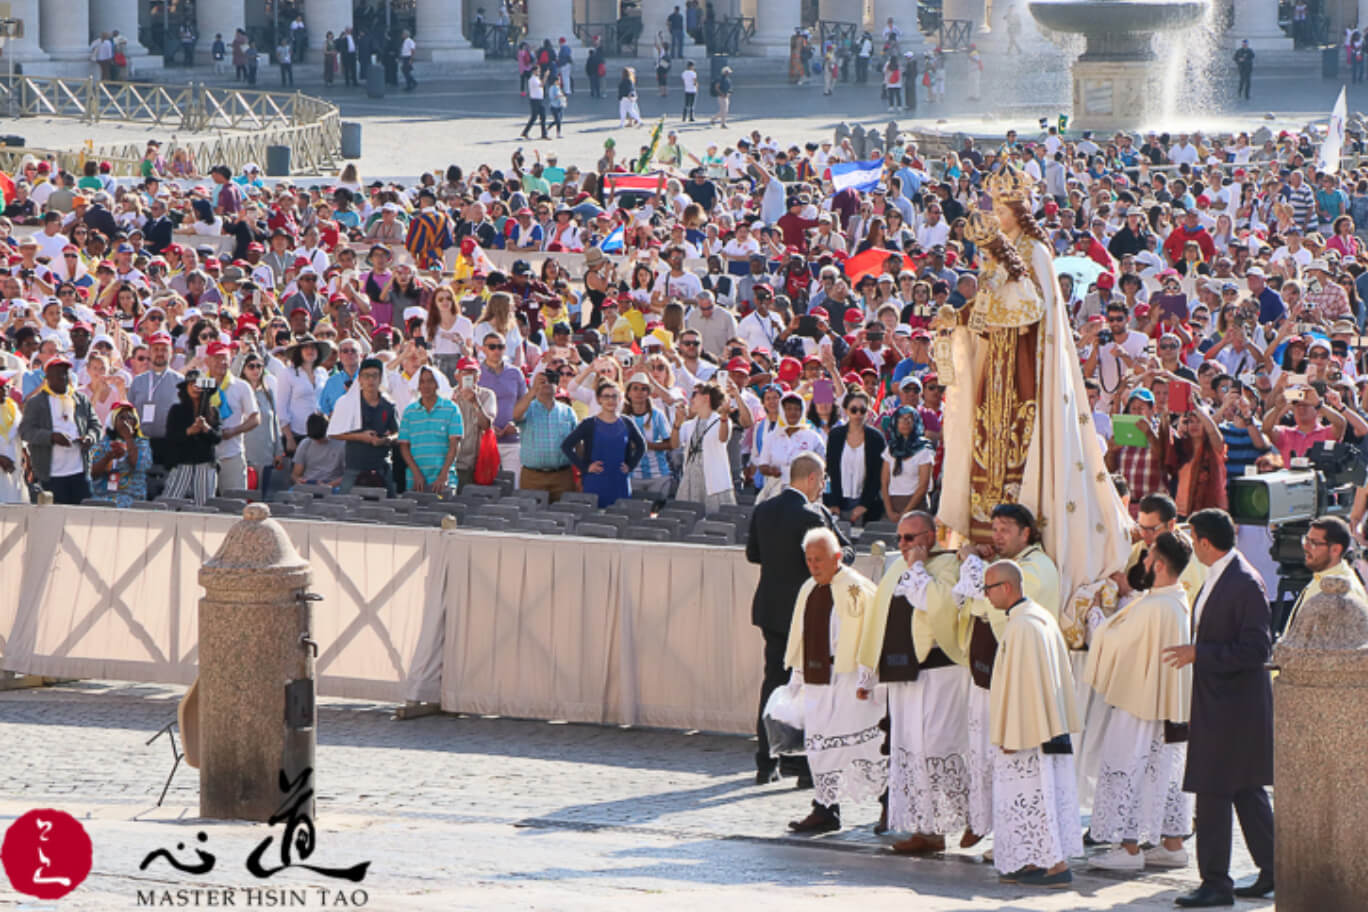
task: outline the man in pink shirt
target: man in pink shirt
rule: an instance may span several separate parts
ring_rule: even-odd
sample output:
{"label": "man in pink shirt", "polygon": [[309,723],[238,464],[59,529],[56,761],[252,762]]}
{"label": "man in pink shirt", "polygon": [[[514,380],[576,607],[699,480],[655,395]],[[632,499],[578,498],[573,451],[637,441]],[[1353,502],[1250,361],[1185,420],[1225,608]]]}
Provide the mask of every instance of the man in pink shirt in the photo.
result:
{"label": "man in pink shirt", "polygon": [[[1337,411],[1322,400],[1313,387],[1282,390],[1276,393],[1272,406],[1264,416],[1262,428],[1264,434],[1279,450],[1285,467],[1289,465],[1293,457],[1304,455],[1318,441],[1341,441],[1347,420]],[[1294,424],[1289,426],[1278,424],[1291,411]]]}

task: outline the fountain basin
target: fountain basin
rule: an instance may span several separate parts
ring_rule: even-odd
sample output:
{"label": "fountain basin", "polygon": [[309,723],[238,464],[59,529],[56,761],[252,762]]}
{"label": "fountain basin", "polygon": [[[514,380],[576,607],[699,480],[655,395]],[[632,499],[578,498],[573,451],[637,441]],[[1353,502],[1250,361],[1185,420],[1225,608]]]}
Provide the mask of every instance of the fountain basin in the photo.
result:
{"label": "fountain basin", "polygon": [[1030,0],[1028,7],[1032,16],[1046,29],[1086,36],[1087,49],[1072,65],[1073,123],[1079,129],[1108,130],[1132,128],[1156,118],[1162,97],[1162,78],[1151,41],[1154,32],[1183,30],[1198,24],[1208,13],[1210,0]]}
{"label": "fountain basin", "polygon": [[1208,0],[1032,0],[1028,5],[1031,15],[1046,28],[1056,31],[1088,35],[1149,33],[1187,28],[1199,22],[1207,14]]}

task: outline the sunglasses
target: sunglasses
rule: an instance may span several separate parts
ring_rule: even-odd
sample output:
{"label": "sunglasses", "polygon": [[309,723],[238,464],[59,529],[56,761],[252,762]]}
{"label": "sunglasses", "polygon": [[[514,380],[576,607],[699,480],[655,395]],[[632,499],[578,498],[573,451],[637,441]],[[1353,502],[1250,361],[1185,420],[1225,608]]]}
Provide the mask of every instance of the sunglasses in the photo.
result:
{"label": "sunglasses", "polygon": [[863,407],[852,407],[847,409],[848,414],[853,415],[863,415],[867,413],[867,409]]}
{"label": "sunglasses", "polygon": [[899,533],[898,538],[900,542],[912,542],[927,533],[923,532],[913,533],[909,534],[905,533]]}
{"label": "sunglasses", "polygon": [[503,350],[507,347],[503,344],[486,344],[485,348],[491,351]]}

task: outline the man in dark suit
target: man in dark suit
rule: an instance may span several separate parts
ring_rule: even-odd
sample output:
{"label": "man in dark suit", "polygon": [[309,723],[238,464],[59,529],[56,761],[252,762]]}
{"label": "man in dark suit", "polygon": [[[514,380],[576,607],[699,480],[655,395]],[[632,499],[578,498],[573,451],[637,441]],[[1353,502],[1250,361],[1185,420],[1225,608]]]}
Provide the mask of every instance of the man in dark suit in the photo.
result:
{"label": "man in dark suit", "polygon": [[[752,603],[752,623],[761,629],[765,641],[764,672],[757,723],[757,785],[777,781],[781,771],[769,753],[769,744],[761,717],[771,692],[788,681],[784,657],[797,594],[809,575],[801,540],[808,530],[822,526],[832,529],[842,546],[844,563],[852,563],[854,554],[849,541],[837,527],[832,516],[820,502],[825,482],[825,465],[821,457],[807,451],[796,456],[790,466],[790,484],[781,493],[757,506],[752,516],[747,544],[747,560],[761,565],[761,575]],[[800,789],[813,787],[805,758],[795,757],[783,760],[782,771],[797,776]]]}
{"label": "man in dark suit", "polygon": [[[1235,548],[1236,529],[1229,515],[1220,509],[1203,509],[1190,517],[1195,556],[1207,567],[1207,577],[1192,610],[1193,645],[1164,647],[1164,660],[1175,668],[1193,664],[1192,705],[1184,790],[1195,793],[1197,860],[1202,880],[1200,888],[1175,900],[1180,907],[1194,908],[1232,905],[1234,896],[1263,897],[1274,889],[1274,819],[1266,787],[1273,782],[1273,705],[1270,676],[1266,668],[1272,650],[1271,611],[1259,573]],[[1261,872],[1251,885],[1235,889],[1229,875],[1232,835],[1231,807],[1236,811],[1249,851]]]}

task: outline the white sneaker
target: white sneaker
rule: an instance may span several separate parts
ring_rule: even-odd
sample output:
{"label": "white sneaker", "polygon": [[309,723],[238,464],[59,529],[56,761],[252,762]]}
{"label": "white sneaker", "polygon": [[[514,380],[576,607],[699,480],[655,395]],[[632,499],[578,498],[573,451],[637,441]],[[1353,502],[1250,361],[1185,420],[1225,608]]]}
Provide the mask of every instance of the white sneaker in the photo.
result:
{"label": "white sneaker", "polygon": [[1119,846],[1089,859],[1088,863],[1090,867],[1106,870],[1119,871],[1138,871],[1143,870],[1146,860],[1145,854],[1141,852],[1132,854],[1123,847]]}
{"label": "white sneaker", "polygon": [[1189,861],[1189,856],[1185,847],[1174,850],[1168,850],[1160,844],[1143,852],[1145,863],[1156,867],[1175,868],[1187,867]]}

